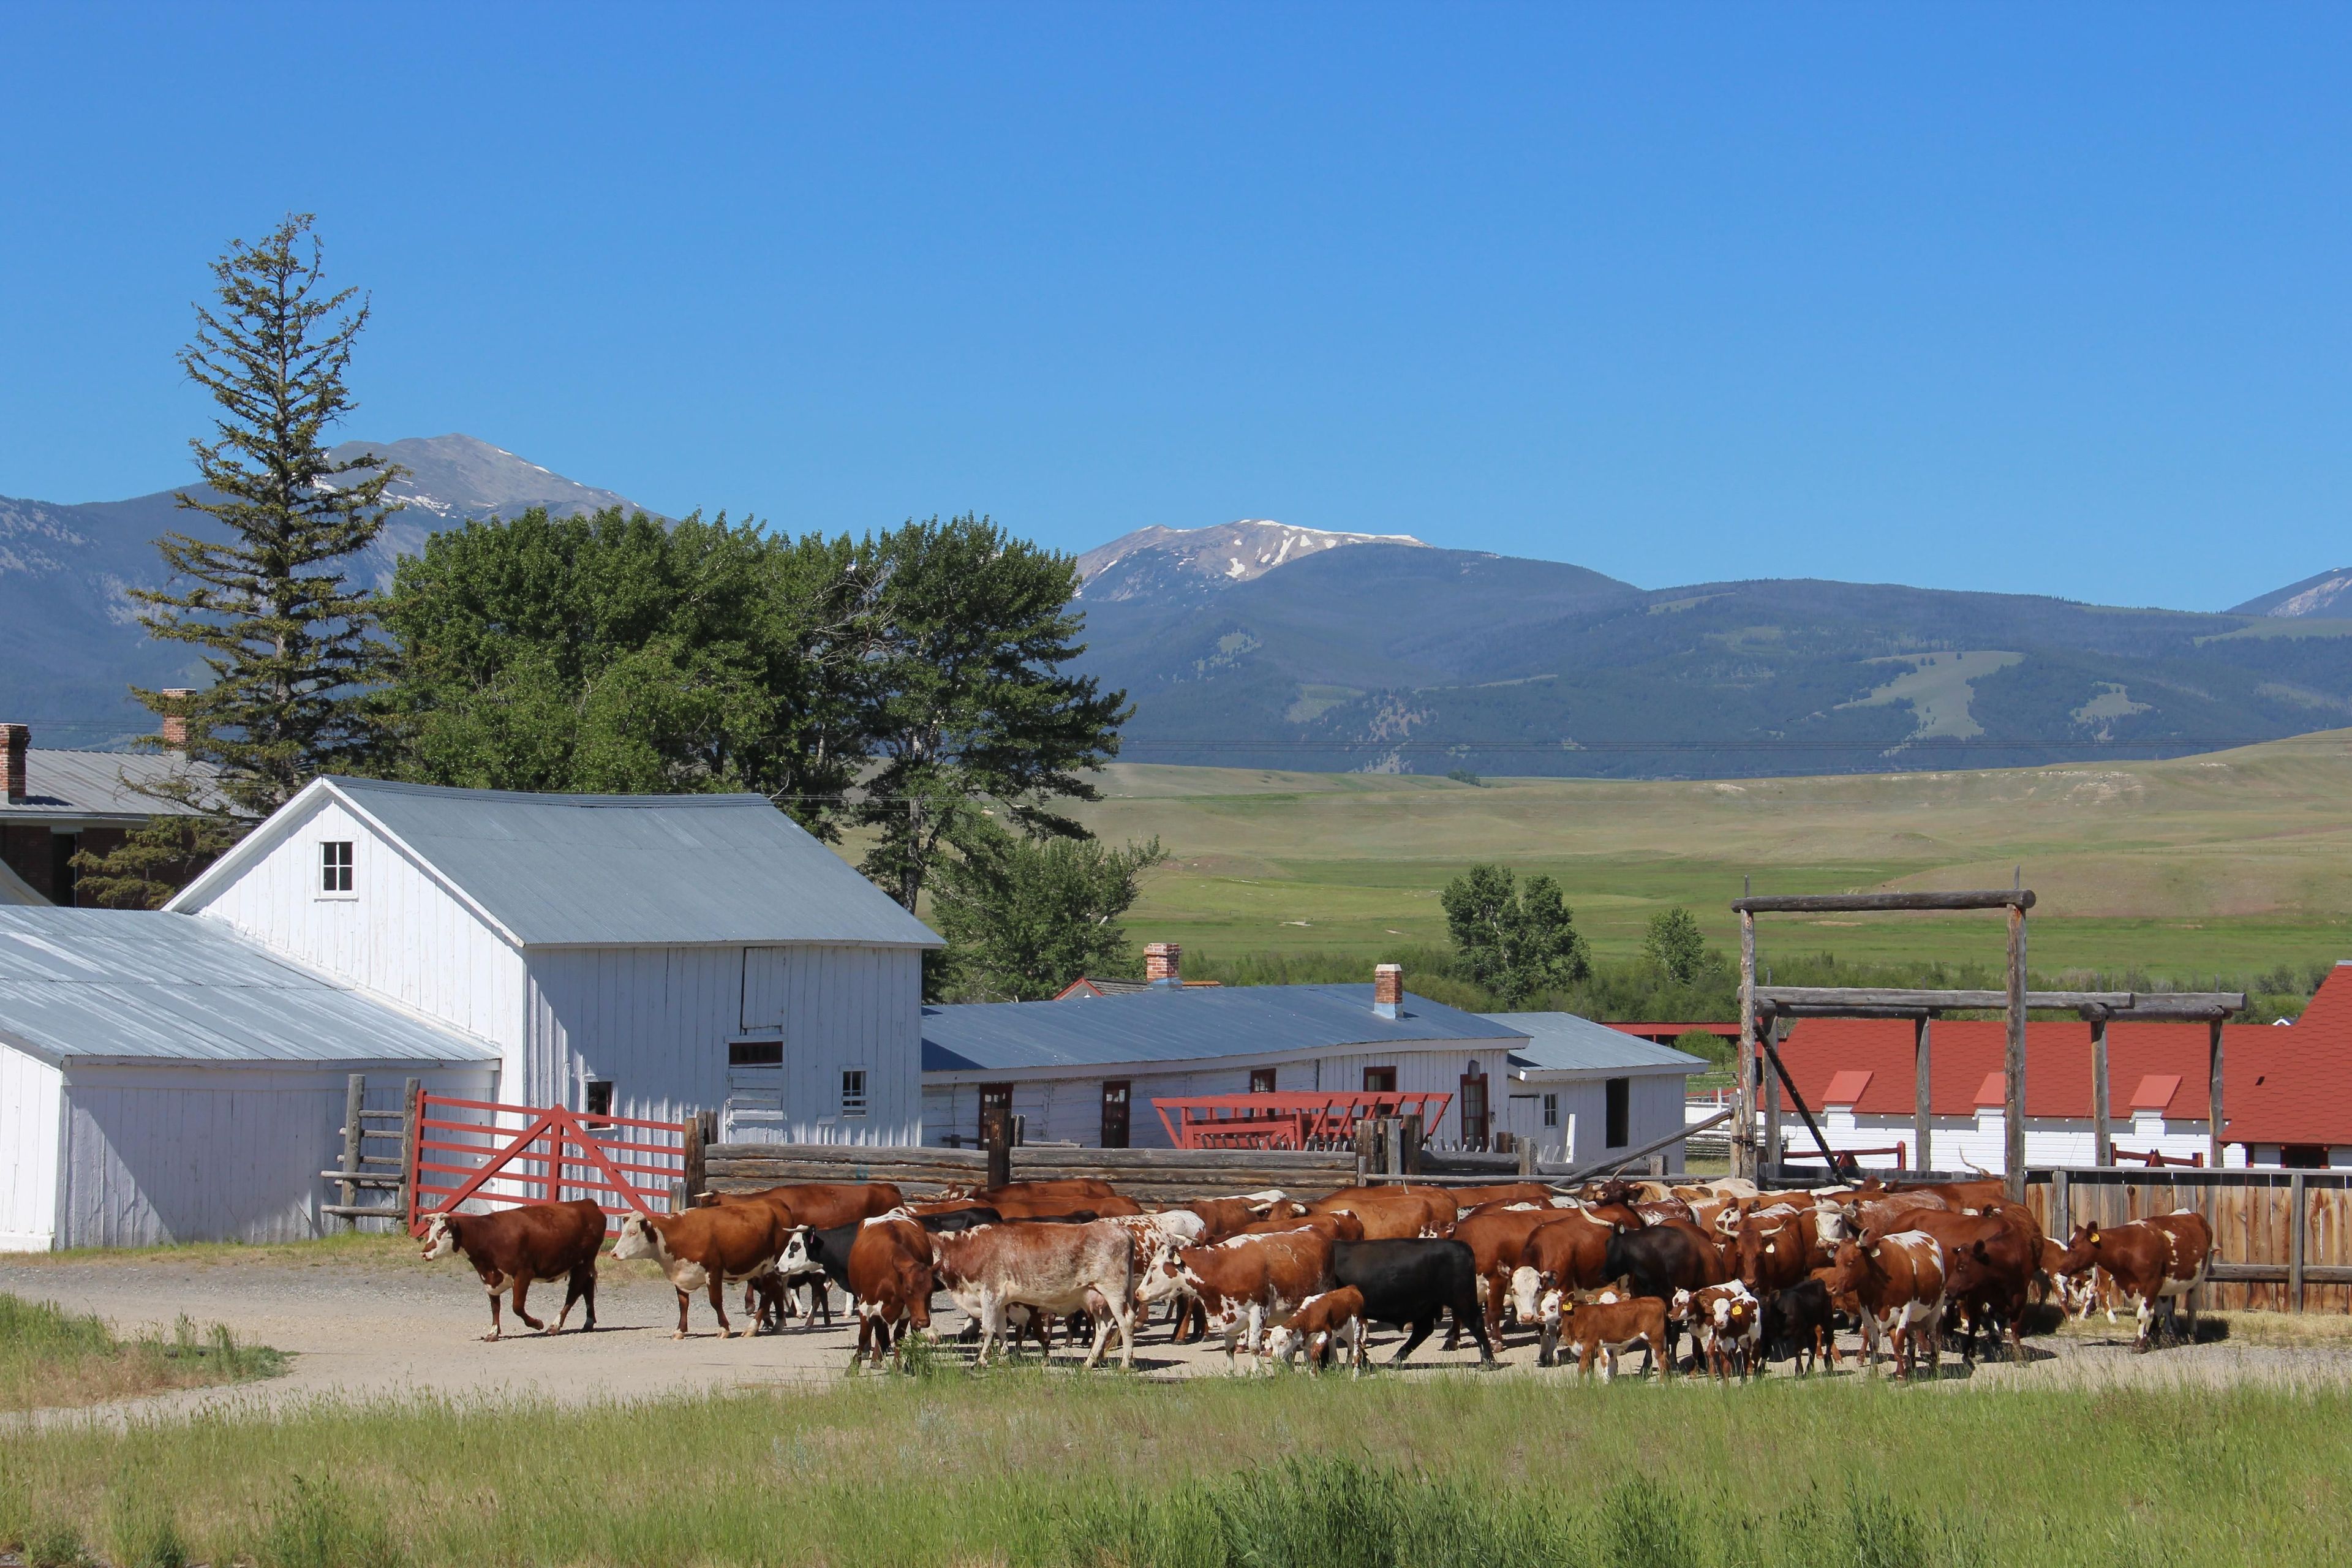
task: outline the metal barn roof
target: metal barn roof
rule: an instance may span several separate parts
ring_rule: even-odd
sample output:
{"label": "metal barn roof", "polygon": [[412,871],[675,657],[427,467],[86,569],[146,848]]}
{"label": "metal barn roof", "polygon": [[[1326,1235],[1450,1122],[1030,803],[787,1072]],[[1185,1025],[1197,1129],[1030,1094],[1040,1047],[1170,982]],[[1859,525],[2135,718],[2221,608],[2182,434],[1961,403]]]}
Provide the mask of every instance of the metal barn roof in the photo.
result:
{"label": "metal barn roof", "polygon": [[1696,1056],[1634,1037],[1576,1015],[1561,1012],[1489,1013],[1482,1016],[1528,1035],[1528,1044],[1513,1047],[1514,1068],[1551,1071],[1676,1072],[1686,1074],[1705,1071],[1710,1064]]}
{"label": "metal barn roof", "polygon": [[923,1011],[923,1069],[927,1072],[995,1071],[1183,1061],[1242,1056],[1260,1057],[1361,1046],[1376,1047],[1456,1041],[1517,1041],[1519,1030],[1407,993],[1396,1019],[1374,1014],[1370,984],[1353,984],[1223,987],[1153,986],[1134,994],[1036,1002],[927,1005]]}
{"label": "metal barn roof", "polygon": [[173,801],[140,793],[136,786],[183,777],[205,784],[218,775],[214,766],[174,754],[146,752],[95,752],[31,748],[26,752],[26,796],[19,801],[0,800],[0,822],[64,824],[100,820],[133,826],[154,816],[193,815],[191,809]]}
{"label": "metal barn roof", "polygon": [[[327,776],[305,790],[330,789],[384,829],[470,899],[520,945],[596,946],[814,942],[937,948],[941,940],[761,795],[622,795],[524,794]],[[216,870],[232,877],[242,861],[233,853]],[[215,878],[209,872],[188,890],[200,895]],[[280,813],[292,820],[303,801],[299,795]],[[196,903],[184,893],[173,908]]]}
{"label": "metal barn roof", "polygon": [[490,1043],[422,1021],[289,963],[214,922],[174,914],[130,910],[0,908],[0,1040],[51,1065],[87,1061],[280,1063],[322,1065],[368,1061],[431,1062],[496,1061],[499,1054]]}

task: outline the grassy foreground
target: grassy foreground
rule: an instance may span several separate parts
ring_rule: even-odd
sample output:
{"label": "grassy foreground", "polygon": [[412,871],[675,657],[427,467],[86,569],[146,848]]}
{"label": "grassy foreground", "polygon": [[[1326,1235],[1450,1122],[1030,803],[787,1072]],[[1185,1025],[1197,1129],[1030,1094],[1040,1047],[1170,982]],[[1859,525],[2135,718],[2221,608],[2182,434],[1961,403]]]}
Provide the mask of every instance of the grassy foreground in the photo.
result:
{"label": "grassy foreground", "polygon": [[[1159,837],[1172,854],[1128,921],[1135,940],[1173,940],[1222,954],[1328,952],[1368,963],[1394,947],[1444,944],[1439,889],[1471,861],[1492,860],[1558,877],[1600,956],[1630,957],[1650,914],[1678,902],[1692,908],[1717,945],[1737,940],[1727,904],[1752,874],[1758,893],[2008,885],[2016,866],[2042,897],[2032,924],[2036,970],[2149,973],[2179,980],[2352,958],[2352,734],[2331,731],[2208,755],[2153,763],[2068,763],[2032,769],[1702,782],[1490,778],[1479,786],[1442,778],[1117,764],[1097,778],[1106,798],[1077,815],[1111,840]],[[2004,940],[1999,921],[1925,917],[1848,921],[1772,917],[1759,926],[1764,960],[1828,951],[1851,963],[1999,963]]]}
{"label": "grassy foreground", "polygon": [[814,1394],[735,1394],[626,1408],[320,1407],[271,1422],[210,1415],[191,1425],[0,1436],[0,1537],[35,1560],[67,1561],[85,1544],[121,1563],[204,1560],[282,1565],[698,1563],[1207,1565],[1798,1564],[2313,1563],[2335,1558],[2352,1504],[2352,1395],[2268,1389],[2139,1392],[1901,1390],[1851,1378],[1731,1390],[1454,1377],[1236,1381],[1169,1386],[1033,1373],[866,1381]]}
{"label": "grassy foreground", "polygon": [[220,1324],[203,1333],[184,1315],[169,1336],[155,1332],[127,1340],[117,1337],[102,1320],[0,1293],[0,1412],[77,1405],[169,1389],[213,1384],[272,1374],[282,1368],[285,1359],[274,1351],[242,1345]]}

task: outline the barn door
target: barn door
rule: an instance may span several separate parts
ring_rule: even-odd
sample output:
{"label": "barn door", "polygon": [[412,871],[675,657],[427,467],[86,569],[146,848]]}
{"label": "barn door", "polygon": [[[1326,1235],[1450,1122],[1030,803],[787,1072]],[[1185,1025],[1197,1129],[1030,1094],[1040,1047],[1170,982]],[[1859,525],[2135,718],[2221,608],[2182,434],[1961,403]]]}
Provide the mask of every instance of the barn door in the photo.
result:
{"label": "barn door", "polygon": [[991,1141],[991,1128],[1000,1122],[1004,1125],[1009,1142],[1012,1110],[1013,1086],[1008,1083],[981,1085],[979,1100],[979,1143],[985,1148]]}
{"label": "barn door", "polygon": [[1461,1133],[1465,1147],[1483,1150],[1489,1136],[1489,1120],[1486,1079],[1475,1061],[1460,1080]]}
{"label": "barn door", "polygon": [[783,1046],[780,1039],[732,1041],[729,1047],[728,1096],[721,1108],[719,1139],[725,1142],[781,1142],[785,1141]]}
{"label": "barn door", "polygon": [[1099,1145],[1103,1149],[1124,1149],[1129,1147],[1131,1085],[1129,1080],[1110,1080],[1103,1083]]}

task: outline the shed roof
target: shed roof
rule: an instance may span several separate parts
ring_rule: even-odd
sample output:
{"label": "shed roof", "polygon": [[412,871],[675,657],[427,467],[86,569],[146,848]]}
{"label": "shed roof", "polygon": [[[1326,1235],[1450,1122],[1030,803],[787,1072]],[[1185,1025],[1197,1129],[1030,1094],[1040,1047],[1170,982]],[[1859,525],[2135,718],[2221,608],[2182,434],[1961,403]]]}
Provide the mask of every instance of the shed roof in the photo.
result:
{"label": "shed roof", "polygon": [[60,823],[98,820],[134,825],[154,816],[194,815],[191,808],[172,800],[141,793],[139,786],[183,777],[202,786],[218,776],[214,766],[173,753],[145,752],[98,752],[31,748],[26,752],[26,796],[17,801],[0,800],[0,821]]}
{"label": "shed roof", "polygon": [[1528,1043],[1512,1047],[1513,1068],[1541,1071],[1607,1071],[1625,1073],[1667,1072],[1686,1075],[1706,1070],[1710,1064],[1702,1058],[1567,1012],[1514,1012],[1486,1014],[1481,1016],[1528,1035]]}
{"label": "shed roof", "polygon": [[[551,795],[462,789],[338,777],[318,778],[271,820],[293,823],[307,815],[313,792],[331,793],[437,873],[520,946],[624,946],[810,942],[909,947],[940,947],[940,939],[761,795],[754,794],[660,795]],[[267,824],[172,902],[173,909],[195,909],[282,837]]]}
{"label": "shed roof", "polygon": [[2284,1026],[2231,1026],[2225,1031],[2225,1111],[2230,1140],[2264,1143],[2352,1146],[2352,963],[2337,963],[2294,1024]]}
{"label": "shed roof", "polygon": [[490,1043],[422,1020],[289,963],[215,922],[164,913],[126,910],[0,908],[0,1040],[55,1066],[78,1061],[281,1063],[309,1065],[369,1061],[436,1062],[496,1061],[499,1053]]}
{"label": "shed roof", "polygon": [[923,1009],[923,1069],[927,1072],[993,1071],[1156,1063],[1290,1054],[1352,1047],[1410,1047],[1457,1041],[1522,1042],[1523,1031],[1406,993],[1394,1020],[1374,1014],[1370,984],[1215,987],[1155,986],[1138,993],[1051,1001],[932,1005]]}

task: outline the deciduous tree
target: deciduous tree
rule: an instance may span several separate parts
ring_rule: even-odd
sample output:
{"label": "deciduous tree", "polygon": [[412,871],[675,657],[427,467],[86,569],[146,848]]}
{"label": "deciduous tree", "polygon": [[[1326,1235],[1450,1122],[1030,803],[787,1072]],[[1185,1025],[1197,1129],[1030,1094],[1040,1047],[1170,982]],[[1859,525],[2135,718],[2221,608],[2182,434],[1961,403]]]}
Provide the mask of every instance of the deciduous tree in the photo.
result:
{"label": "deciduous tree", "polygon": [[1584,981],[1591,973],[1586,947],[1555,880],[1538,873],[1519,883],[1506,867],[1480,863],[1449,883],[1440,899],[1465,976],[1510,1005],[1540,991],[1563,989]]}
{"label": "deciduous tree", "polygon": [[1131,973],[1137,960],[1119,921],[1139,896],[1140,875],[1167,858],[1158,840],[1114,848],[1096,841],[1056,837],[1036,840],[1011,833],[984,817],[968,819],[958,838],[959,856],[941,861],[932,890],[931,919],[950,942],[940,988],[985,1000],[1027,1000],[1049,997],[1082,974]]}

